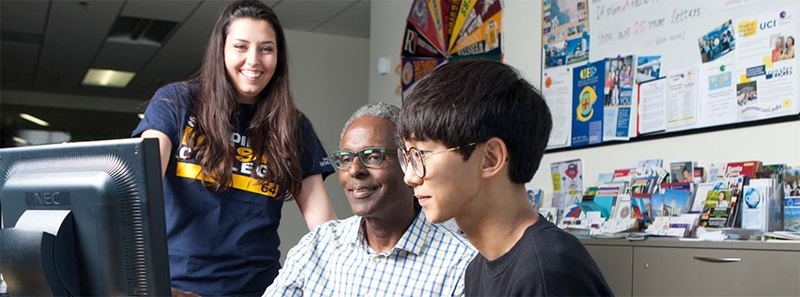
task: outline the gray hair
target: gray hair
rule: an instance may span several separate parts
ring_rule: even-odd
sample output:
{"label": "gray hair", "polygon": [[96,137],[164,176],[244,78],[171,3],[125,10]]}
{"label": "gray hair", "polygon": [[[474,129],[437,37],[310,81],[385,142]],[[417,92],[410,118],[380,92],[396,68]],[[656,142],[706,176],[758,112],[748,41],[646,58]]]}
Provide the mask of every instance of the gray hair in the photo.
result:
{"label": "gray hair", "polygon": [[[357,110],[344,125],[339,139],[342,140],[347,129],[356,119],[367,116],[377,117],[377,118],[390,120],[397,127],[400,109],[394,105],[382,102],[378,102],[364,105]],[[404,146],[402,140],[396,132],[393,136],[395,144],[400,147]]]}

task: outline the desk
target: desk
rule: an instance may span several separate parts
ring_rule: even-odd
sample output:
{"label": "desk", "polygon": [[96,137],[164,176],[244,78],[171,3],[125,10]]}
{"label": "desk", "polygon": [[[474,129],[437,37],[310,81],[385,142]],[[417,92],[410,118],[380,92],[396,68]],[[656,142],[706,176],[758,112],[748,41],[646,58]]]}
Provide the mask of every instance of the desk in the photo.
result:
{"label": "desk", "polygon": [[580,239],[600,268],[616,296],[800,296],[800,243],[743,241],[728,241],[722,242],[663,240],[630,241],[622,239]]}

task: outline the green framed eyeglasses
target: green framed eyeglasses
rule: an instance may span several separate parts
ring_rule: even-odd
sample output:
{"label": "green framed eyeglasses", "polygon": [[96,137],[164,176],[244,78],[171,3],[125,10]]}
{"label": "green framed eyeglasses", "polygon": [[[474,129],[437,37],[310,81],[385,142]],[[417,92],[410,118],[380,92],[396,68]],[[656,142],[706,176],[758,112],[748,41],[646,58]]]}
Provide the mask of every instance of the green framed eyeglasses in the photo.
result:
{"label": "green framed eyeglasses", "polygon": [[397,154],[397,150],[393,149],[377,147],[372,147],[370,148],[365,148],[359,151],[343,150],[335,151],[329,155],[329,159],[335,168],[341,170],[345,170],[351,168],[355,159],[358,158],[362,166],[369,168],[375,168],[381,165],[385,159],[387,154]]}

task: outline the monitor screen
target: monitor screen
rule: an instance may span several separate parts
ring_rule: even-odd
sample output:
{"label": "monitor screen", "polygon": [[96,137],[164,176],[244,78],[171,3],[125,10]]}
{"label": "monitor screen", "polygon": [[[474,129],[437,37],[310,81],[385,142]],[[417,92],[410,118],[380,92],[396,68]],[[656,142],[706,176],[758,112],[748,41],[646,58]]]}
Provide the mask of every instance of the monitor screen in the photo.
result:
{"label": "monitor screen", "polygon": [[0,209],[3,227],[0,231],[0,269],[11,295],[32,295],[115,296],[119,295],[142,296],[170,296],[169,271],[166,243],[159,149],[157,139],[130,138],[126,139],[83,142],[0,149]]}

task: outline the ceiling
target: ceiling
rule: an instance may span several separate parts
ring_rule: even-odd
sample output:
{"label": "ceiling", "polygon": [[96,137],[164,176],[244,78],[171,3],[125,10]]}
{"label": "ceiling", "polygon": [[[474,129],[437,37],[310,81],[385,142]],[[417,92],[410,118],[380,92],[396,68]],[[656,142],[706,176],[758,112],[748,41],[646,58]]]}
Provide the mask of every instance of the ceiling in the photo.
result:
{"label": "ceiling", "polygon": [[[141,102],[142,98],[149,98],[162,84],[186,79],[199,68],[208,38],[218,14],[231,1],[211,0],[120,0],[116,1],[36,0],[0,0],[0,88],[7,94],[48,93],[66,101],[77,96]],[[3,133],[3,146],[9,146],[7,138],[17,129],[41,129],[42,127],[19,118],[19,112],[26,112],[50,121],[49,129],[70,132],[77,138],[108,137],[124,137],[140,119],[125,112],[102,112],[27,105],[23,100],[0,99],[0,129]],[[275,11],[285,29],[364,38],[369,38],[370,0],[261,0]],[[125,88],[116,88],[85,86],[81,84],[88,68],[111,69],[135,72],[135,76]],[[69,106],[69,102],[58,102],[59,107]],[[137,25],[141,25],[138,31],[130,29]]]}

